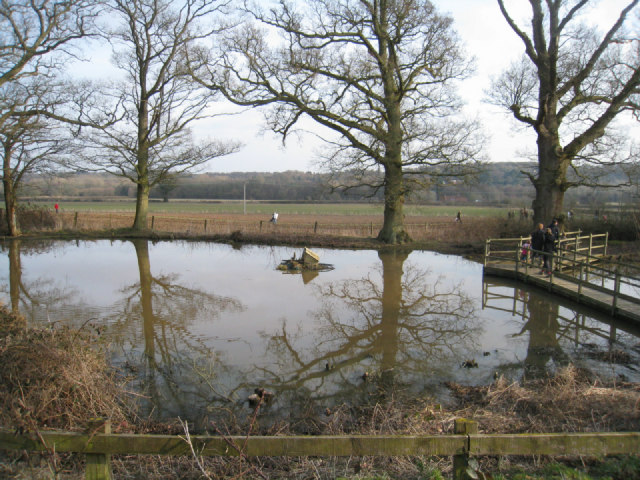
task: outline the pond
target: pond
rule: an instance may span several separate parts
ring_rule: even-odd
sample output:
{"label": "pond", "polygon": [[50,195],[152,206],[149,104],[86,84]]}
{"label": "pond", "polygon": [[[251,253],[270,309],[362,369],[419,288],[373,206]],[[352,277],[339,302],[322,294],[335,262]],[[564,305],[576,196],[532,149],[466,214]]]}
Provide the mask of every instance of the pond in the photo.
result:
{"label": "pond", "polygon": [[448,401],[446,382],[479,385],[491,383],[497,374],[516,379],[549,374],[570,362],[603,377],[617,377],[639,382],[640,333],[637,328],[615,323],[610,318],[528,287],[483,276],[481,265],[463,258],[426,251],[390,252],[313,249],[334,270],[293,274],[276,270],[281,261],[302,251],[291,247],[233,246],[205,242],[97,241],[16,241],[2,243],[5,260],[0,263],[1,300],[22,312],[32,324],[62,323],[79,328],[99,328],[113,365],[131,378],[131,387],[140,394],[143,413],[162,419],[178,417],[200,423],[223,412],[250,413],[247,399],[255,388],[262,387],[276,394],[264,415],[292,420],[301,415],[318,415],[336,405],[365,403],[382,390]]}

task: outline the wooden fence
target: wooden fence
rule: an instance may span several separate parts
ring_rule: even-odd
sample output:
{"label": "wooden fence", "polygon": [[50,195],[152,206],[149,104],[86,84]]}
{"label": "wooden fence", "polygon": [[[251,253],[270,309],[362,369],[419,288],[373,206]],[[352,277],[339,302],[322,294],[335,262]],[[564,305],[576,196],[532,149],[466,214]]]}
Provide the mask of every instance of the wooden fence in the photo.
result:
{"label": "wooden fence", "polygon": [[111,479],[110,455],[153,455],[188,456],[196,452],[200,456],[328,456],[451,456],[453,461],[454,480],[468,479],[470,457],[489,455],[571,455],[600,456],[624,454],[637,454],[640,450],[640,432],[604,433],[478,434],[478,424],[473,420],[456,419],[453,435],[421,436],[362,435],[358,436],[256,436],[252,437],[190,436],[191,446],[182,436],[154,435],[110,434],[109,422],[92,422],[88,433],[44,432],[19,434],[0,429],[0,449],[80,453],[86,455],[85,479]]}
{"label": "wooden fence", "polygon": [[[303,235],[318,235],[345,236],[363,238],[375,238],[382,227],[382,221],[359,221],[356,216],[351,223],[340,223],[324,221],[320,216],[318,220],[304,222],[280,220],[275,225],[268,220],[255,220],[229,219],[213,215],[200,216],[178,215],[150,215],[148,219],[148,229],[160,232],[167,232],[191,235],[229,235],[236,231],[244,234]],[[56,215],[56,230],[70,230],[91,231],[109,229],[130,228],[135,214],[127,212],[88,212],[66,212]],[[451,237],[454,231],[466,230],[464,236],[473,235],[476,230],[473,222],[458,223],[453,221],[438,220],[421,223],[406,222],[405,229],[415,240],[445,240]]]}

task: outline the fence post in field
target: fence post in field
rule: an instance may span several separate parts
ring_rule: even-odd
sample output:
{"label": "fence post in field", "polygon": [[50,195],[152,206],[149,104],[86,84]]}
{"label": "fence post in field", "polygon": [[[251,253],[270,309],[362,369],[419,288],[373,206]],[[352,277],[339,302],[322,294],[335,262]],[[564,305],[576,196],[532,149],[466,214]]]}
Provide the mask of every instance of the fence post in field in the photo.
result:
{"label": "fence post in field", "polygon": [[318,233],[317,232],[318,223],[319,222],[315,221],[314,226],[314,234]]}
{"label": "fence post in field", "polygon": [[370,236],[373,236],[373,229],[372,222],[370,222]]}
{"label": "fence post in field", "polygon": [[78,217],[78,212],[75,212],[74,219],[74,223],[73,228],[76,229],[77,229]]}
{"label": "fence post in field", "polygon": [[155,217],[156,216],[152,216],[151,221],[151,230],[153,230],[154,229]]}
{"label": "fence post in field", "polygon": [[[456,455],[453,456],[453,476],[454,480],[468,480],[470,477],[467,472],[469,465],[469,443],[467,443],[467,447],[465,453]],[[463,435],[478,434],[478,425],[476,421],[460,418],[454,421],[454,434]]]}
{"label": "fence post in field", "polygon": [[259,229],[260,233],[262,230],[263,222],[264,221],[260,220]]}
{"label": "fence post in field", "polygon": [[[85,480],[112,480],[112,475],[110,461],[110,454],[86,454]],[[106,420],[101,418],[91,418],[88,423],[88,433],[91,435],[102,434],[100,433],[111,434],[111,425],[110,420]]]}
{"label": "fence post in field", "polygon": [[207,231],[207,219],[205,219],[204,222],[204,232],[206,235]]}

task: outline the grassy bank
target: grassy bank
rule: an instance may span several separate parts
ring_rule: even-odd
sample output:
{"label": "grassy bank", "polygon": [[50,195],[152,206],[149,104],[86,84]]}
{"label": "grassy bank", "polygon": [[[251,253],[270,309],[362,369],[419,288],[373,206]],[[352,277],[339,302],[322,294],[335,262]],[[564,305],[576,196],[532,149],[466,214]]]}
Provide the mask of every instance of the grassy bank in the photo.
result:
{"label": "grassy bank", "polygon": [[[282,422],[272,425],[262,425],[260,407],[243,418],[228,417],[210,423],[211,434],[269,435],[306,434],[428,435],[452,433],[454,418],[464,417],[476,419],[481,433],[640,431],[640,385],[621,382],[605,383],[587,373],[570,366],[553,377],[520,382],[499,378],[493,384],[482,387],[472,387],[451,383],[447,384],[452,400],[446,405],[437,404],[432,398],[407,396],[402,388],[390,391],[382,378],[372,378],[372,393],[365,403],[339,405],[319,418],[311,414],[294,423]],[[110,417],[116,433],[156,433],[185,434],[184,427],[179,420],[160,423],[138,417],[124,378],[112,371],[107,363],[99,329],[88,324],[76,331],[60,327],[30,328],[22,318],[3,307],[0,311],[0,427],[35,432],[45,429],[83,430],[92,416]],[[113,460],[116,478],[262,478],[435,479],[450,475],[451,458],[429,458],[420,456],[343,458],[338,457],[254,458],[202,458],[199,466],[191,457],[115,456]],[[498,478],[620,478],[637,479],[640,463],[636,457],[607,460],[588,458],[565,458],[560,462],[548,458],[482,457],[477,469]],[[49,450],[47,454],[23,453],[6,453],[1,457],[0,474],[3,478],[79,478],[84,467],[82,456],[61,455]]]}

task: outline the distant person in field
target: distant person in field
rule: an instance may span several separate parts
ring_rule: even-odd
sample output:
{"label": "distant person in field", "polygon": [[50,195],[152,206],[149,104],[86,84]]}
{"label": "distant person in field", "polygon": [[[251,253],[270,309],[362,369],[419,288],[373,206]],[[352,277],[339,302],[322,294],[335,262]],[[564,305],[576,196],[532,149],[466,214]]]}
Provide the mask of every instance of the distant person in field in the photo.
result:
{"label": "distant person in field", "polygon": [[271,219],[270,220],[271,223],[277,224],[278,217],[278,213],[276,212],[274,212]]}
{"label": "distant person in field", "polygon": [[59,204],[57,203],[55,203],[54,207],[57,214],[59,210]]}
{"label": "distant person in field", "polygon": [[458,211],[455,219],[456,222],[461,222],[461,211]]}

